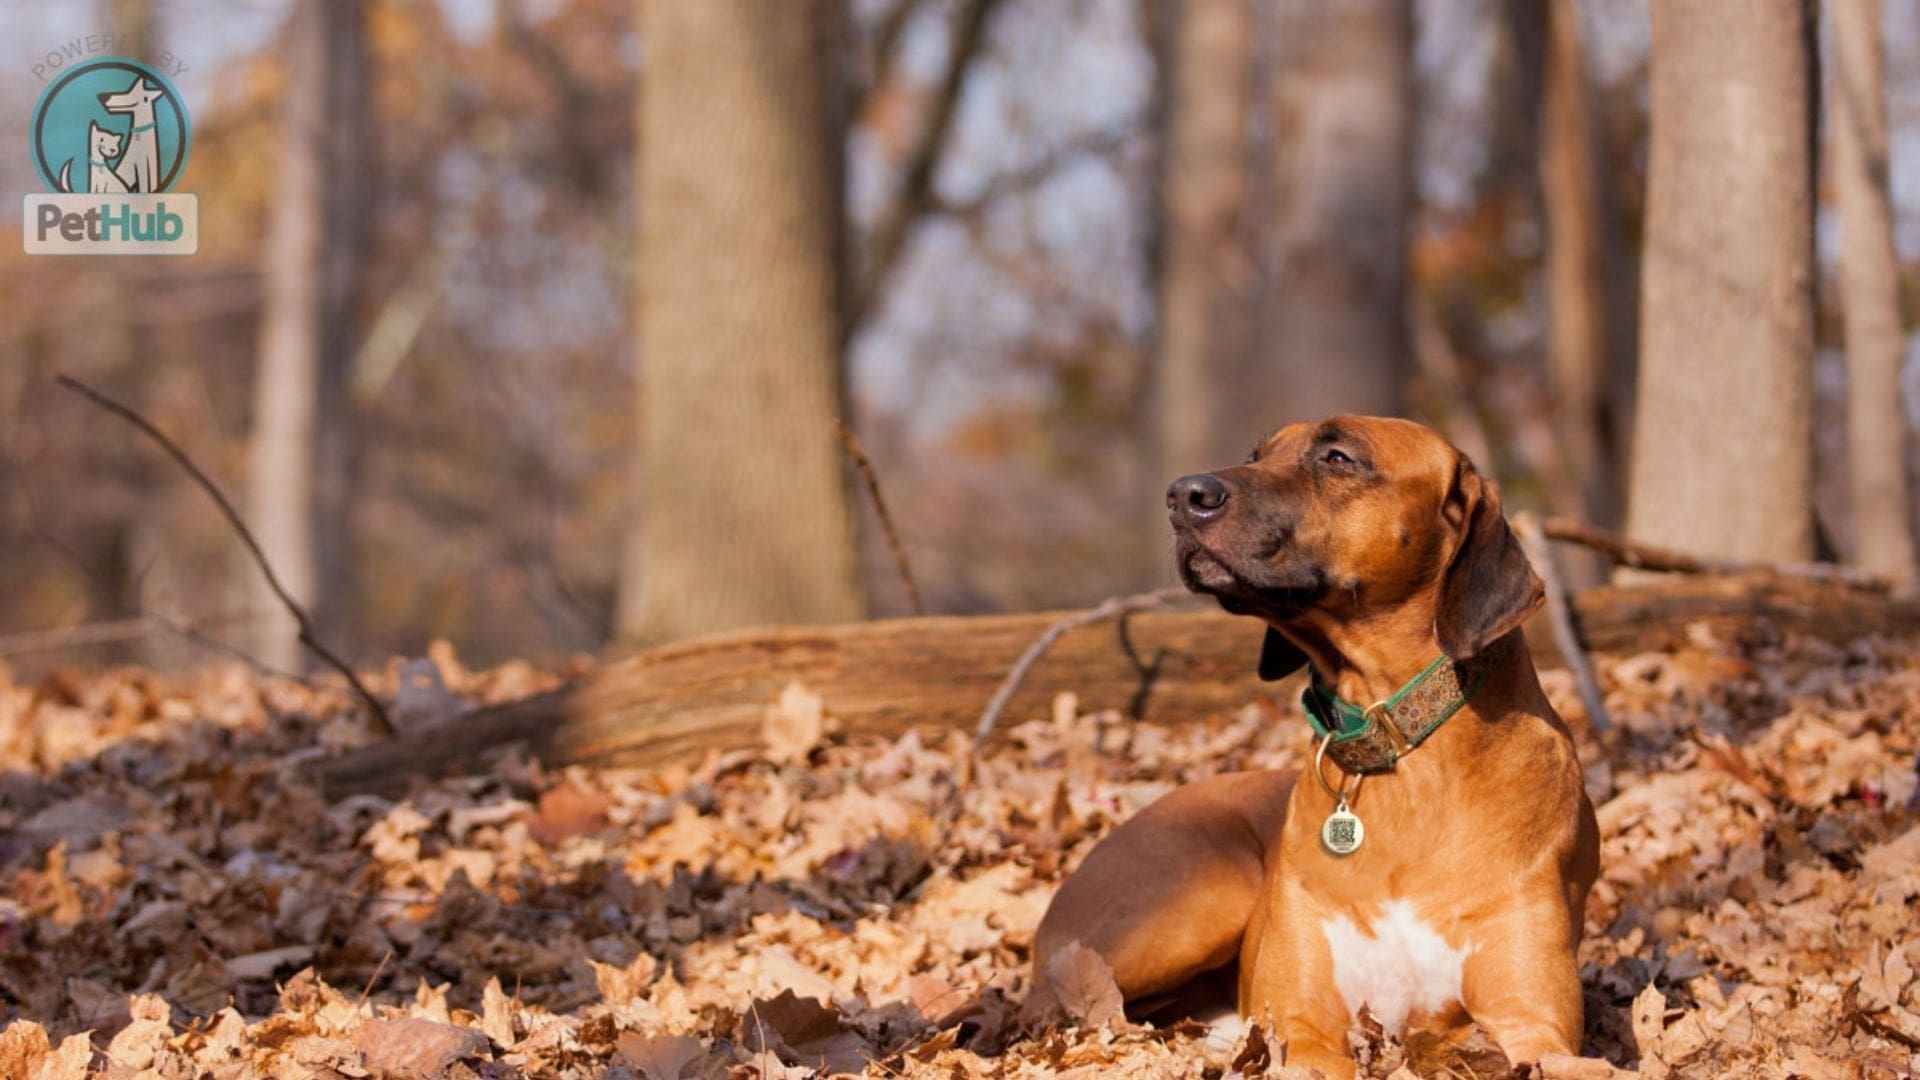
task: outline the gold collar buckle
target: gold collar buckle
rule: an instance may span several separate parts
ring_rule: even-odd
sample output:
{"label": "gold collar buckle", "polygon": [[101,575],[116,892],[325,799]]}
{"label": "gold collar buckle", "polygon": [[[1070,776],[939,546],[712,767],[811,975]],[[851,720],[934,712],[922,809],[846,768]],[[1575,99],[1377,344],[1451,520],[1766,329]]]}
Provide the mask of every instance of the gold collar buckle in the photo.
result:
{"label": "gold collar buckle", "polygon": [[1391,715],[1385,702],[1381,701],[1370,706],[1362,713],[1370,724],[1381,731],[1394,750],[1396,758],[1405,755],[1411,751],[1412,745]]}

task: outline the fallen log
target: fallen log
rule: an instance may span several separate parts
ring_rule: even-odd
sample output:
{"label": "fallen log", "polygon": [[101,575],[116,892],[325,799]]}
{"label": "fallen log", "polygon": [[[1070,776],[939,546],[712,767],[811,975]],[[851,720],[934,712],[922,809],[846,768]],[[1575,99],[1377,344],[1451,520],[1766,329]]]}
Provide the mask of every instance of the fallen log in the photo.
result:
{"label": "fallen log", "polygon": [[[969,617],[940,616],[742,631],[658,647],[610,663],[574,685],[521,701],[486,707],[316,763],[323,785],[332,793],[399,790],[413,777],[477,768],[488,750],[519,742],[548,765],[579,763],[649,767],[758,744],[766,710],[788,683],[798,681],[823,697],[827,712],[851,734],[896,735],[914,725],[969,728],[1020,653],[1063,612]],[[1150,721],[1173,724],[1223,715],[1263,695],[1292,694],[1293,684],[1263,684],[1253,672],[1262,628],[1257,622],[1212,610],[1138,612],[1114,622],[1070,628],[1028,673],[1005,710],[1009,724],[1047,714],[1054,695],[1071,690],[1087,710],[1118,709]],[[1778,576],[1698,576],[1629,587],[1601,586],[1574,595],[1574,611],[1587,644],[1596,651],[1621,653],[1661,647],[1699,621],[1725,632],[1766,622],[1775,629],[1838,640],[1920,627],[1920,604],[1865,590]],[[1528,626],[1541,667],[1558,665],[1557,653],[1543,624]]]}

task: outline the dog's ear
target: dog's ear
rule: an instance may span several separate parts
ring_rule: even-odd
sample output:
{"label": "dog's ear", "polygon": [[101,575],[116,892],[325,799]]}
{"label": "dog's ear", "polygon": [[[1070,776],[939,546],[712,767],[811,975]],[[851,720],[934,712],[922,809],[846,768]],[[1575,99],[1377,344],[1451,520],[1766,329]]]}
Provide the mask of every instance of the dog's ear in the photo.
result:
{"label": "dog's ear", "polygon": [[1456,471],[1453,489],[1448,496],[1445,514],[1463,521],[1464,537],[1442,577],[1435,617],[1435,632],[1442,650],[1455,660],[1467,659],[1514,629],[1544,601],[1544,588],[1503,515],[1496,485],[1480,476],[1464,455]]}
{"label": "dog's ear", "polygon": [[1257,669],[1259,677],[1266,681],[1275,681],[1285,678],[1307,663],[1307,656],[1291,642],[1276,630],[1269,628],[1265,631]]}

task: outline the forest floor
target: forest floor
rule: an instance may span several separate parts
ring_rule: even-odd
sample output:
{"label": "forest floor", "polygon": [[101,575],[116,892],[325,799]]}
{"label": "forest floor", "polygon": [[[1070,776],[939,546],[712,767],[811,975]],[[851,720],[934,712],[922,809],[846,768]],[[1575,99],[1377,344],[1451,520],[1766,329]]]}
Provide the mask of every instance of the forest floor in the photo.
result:
{"label": "forest floor", "polygon": [[[318,755],[368,740],[345,695],[231,670],[178,679],[125,669],[15,684],[0,670],[0,1055],[0,1076],[431,1076],[794,1077],[849,1071],[876,1076],[1289,1075],[1258,1028],[1223,1039],[1190,1022],[1144,1025],[1117,1016],[1097,977],[1060,1017],[1023,1015],[1032,932],[1052,891],[1102,834],[1175,784],[1231,768],[1296,766],[1308,731],[1291,705],[1256,704],[1216,724],[1170,729],[1081,714],[1063,697],[1050,718],[1007,718],[1005,739],[975,768],[959,736],[926,732],[850,745],[803,689],[770,710],[765,749],[665,771],[547,770],[509,753],[484,775],[418,784],[405,799],[323,797],[302,769]],[[1603,836],[1603,865],[1580,954],[1587,1007],[1587,1055],[1648,1076],[1895,1077],[1920,1070],[1920,815],[1913,807],[1920,724],[1920,640],[1728,641],[1698,631],[1677,649],[1600,659],[1616,730],[1583,750]],[[1509,1076],[1497,1053],[1363,1037],[1367,1076]],[[522,665],[473,674],[442,647],[433,654],[453,691],[474,702],[510,699],[555,681]],[[1564,674],[1547,674],[1550,695],[1577,725],[1582,711]],[[1561,1075],[1621,1076],[1596,1060]]]}

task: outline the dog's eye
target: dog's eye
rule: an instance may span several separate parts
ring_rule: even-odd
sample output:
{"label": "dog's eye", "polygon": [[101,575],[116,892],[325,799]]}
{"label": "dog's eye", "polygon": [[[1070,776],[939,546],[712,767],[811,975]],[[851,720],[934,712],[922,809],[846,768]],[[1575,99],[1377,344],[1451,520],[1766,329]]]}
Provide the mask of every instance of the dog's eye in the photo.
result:
{"label": "dog's eye", "polygon": [[1353,459],[1343,451],[1337,448],[1330,448],[1323,452],[1322,460],[1328,464],[1341,465],[1349,465],[1354,463]]}

